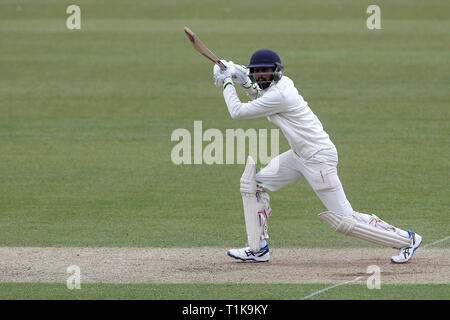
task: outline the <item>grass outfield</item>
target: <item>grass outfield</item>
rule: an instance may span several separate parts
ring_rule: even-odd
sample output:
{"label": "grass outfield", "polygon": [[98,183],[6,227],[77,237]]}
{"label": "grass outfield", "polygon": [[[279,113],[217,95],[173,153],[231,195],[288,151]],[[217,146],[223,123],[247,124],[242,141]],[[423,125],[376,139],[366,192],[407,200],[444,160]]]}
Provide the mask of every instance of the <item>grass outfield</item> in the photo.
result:
{"label": "grass outfield", "polygon": [[[174,165],[171,160],[172,132],[181,127],[193,132],[194,120],[202,120],[203,129],[276,128],[265,119],[235,121],[230,118],[220,91],[212,85],[212,64],[193,50],[182,29],[188,25],[219,57],[246,65],[255,50],[269,46],[280,54],[285,70],[321,121],[339,151],[339,175],[347,195],[355,210],[374,214],[400,228],[413,229],[424,237],[424,244],[449,236],[450,126],[450,80],[448,72],[450,49],[450,2],[442,0],[421,1],[417,0],[376,1],[381,8],[382,30],[367,30],[366,25],[368,1],[274,1],[205,1],[145,0],[133,1],[76,1],[81,9],[81,30],[68,30],[66,8],[72,1],[40,0],[5,0],[0,2],[0,225],[0,246],[211,247],[235,247],[244,245],[245,239],[239,183],[244,165]],[[271,194],[270,244],[279,248],[308,247],[376,247],[365,242],[335,233],[315,216],[325,208],[304,180]],[[59,285],[35,284],[0,284],[0,299],[52,298],[64,298],[112,298],[123,293],[125,298],[183,299],[183,292],[206,291],[213,297],[225,296],[251,299],[250,286],[230,285],[144,286],[87,285],[78,293],[64,291]],[[410,300],[417,294],[421,299],[446,298],[445,285],[387,286],[385,290],[367,292],[358,284],[322,293],[318,298],[374,298],[402,299],[400,292],[407,292]],[[296,299],[322,286],[287,286],[261,285],[268,299]],[[288,149],[287,143],[280,133],[280,153]],[[437,244],[448,249],[449,241]]]}
{"label": "grass outfield", "polygon": [[[261,284],[218,284],[214,285],[204,284],[82,284],[80,290],[75,289],[70,290],[63,284],[35,283],[31,284],[23,283],[2,283],[0,293],[0,300],[14,300],[18,299],[29,300],[69,300],[94,300],[138,300],[142,299],[149,300],[300,300],[311,294],[327,287],[323,284],[273,284],[269,286]],[[449,300],[448,285],[382,285],[380,290],[375,289],[369,290],[365,284],[352,284],[345,286],[341,286],[312,297],[308,299],[314,300],[319,299],[360,300]]]}

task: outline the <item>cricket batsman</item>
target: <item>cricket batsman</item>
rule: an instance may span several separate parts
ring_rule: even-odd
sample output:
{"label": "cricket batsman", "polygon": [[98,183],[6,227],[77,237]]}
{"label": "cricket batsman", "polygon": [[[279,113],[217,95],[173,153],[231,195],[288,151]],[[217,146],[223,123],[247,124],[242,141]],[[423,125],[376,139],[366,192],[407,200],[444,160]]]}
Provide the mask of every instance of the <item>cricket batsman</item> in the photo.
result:
{"label": "cricket batsman", "polygon": [[[398,249],[398,254],[390,258],[392,263],[405,263],[410,260],[422,241],[422,236],[411,231],[405,231],[391,225],[374,215],[354,211],[346,196],[337,172],[338,156],[336,148],[317,117],[297,90],[292,80],[283,74],[283,66],[277,53],[268,49],[261,49],[253,54],[247,67],[235,64],[231,61],[221,60],[227,67],[224,71],[215,65],[213,78],[216,86],[222,88],[225,101],[232,119],[248,119],[265,117],[280,128],[287,140],[291,149],[272,159],[267,166],[257,173],[255,161],[249,156],[240,181],[240,191],[242,196],[248,245],[240,249],[231,249],[227,253],[230,257],[245,261],[267,262],[270,258],[268,242],[268,221],[271,214],[270,198],[266,191],[276,191],[303,178],[307,181],[328,211],[319,214],[318,218],[330,225],[335,231],[385,246]],[[241,86],[251,100],[245,103],[240,101],[235,88],[235,84]]]}

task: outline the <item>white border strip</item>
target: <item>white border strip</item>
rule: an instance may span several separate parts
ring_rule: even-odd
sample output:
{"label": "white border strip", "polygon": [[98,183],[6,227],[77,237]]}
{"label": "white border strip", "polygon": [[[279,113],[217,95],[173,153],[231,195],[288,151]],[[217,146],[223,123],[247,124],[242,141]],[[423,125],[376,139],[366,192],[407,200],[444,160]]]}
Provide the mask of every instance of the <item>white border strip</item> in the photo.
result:
{"label": "white border strip", "polygon": [[[352,280],[336,284],[325,288],[315,292],[302,298],[301,300],[305,300],[322,293],[337,287],[340,286],[353,283],[365,278],[369,276],[361,276]],[[424,249],[428,247],[445,241],[449,239],[450,237],[450,236],[448,236],[440,240],[425,245],[420,248],[420,249]],[[391,263],[390,260],[386,265]]]}

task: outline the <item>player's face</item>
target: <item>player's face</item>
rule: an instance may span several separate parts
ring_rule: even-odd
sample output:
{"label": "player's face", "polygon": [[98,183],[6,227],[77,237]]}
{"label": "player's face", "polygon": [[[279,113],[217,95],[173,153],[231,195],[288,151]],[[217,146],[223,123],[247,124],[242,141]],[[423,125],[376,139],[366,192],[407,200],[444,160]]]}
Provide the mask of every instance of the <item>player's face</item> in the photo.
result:
{"label": "player's face", "polygon": [[273,76],[274,68],[270,67],[257,67],[255,68],[254,69],[254,77],[260,87],[263,89],[267,88],[270,84],[273,79]]}

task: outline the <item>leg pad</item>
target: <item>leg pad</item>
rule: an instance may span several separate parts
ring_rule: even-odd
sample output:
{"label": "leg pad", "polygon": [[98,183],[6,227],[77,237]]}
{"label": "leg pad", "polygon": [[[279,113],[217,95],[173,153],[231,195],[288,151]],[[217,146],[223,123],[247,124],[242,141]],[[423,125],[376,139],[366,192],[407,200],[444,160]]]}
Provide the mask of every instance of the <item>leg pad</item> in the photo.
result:
{"label": "leg pad", "polygon": [[393,231],[389,231],[363,222],[358,221],[352,216],[348,216],[329,211],[318,214],[318,218],[324,221],[332,227],[335,231],[351,236],[388,247],[401,248],[410,245],[410,239],[404,237]]}

